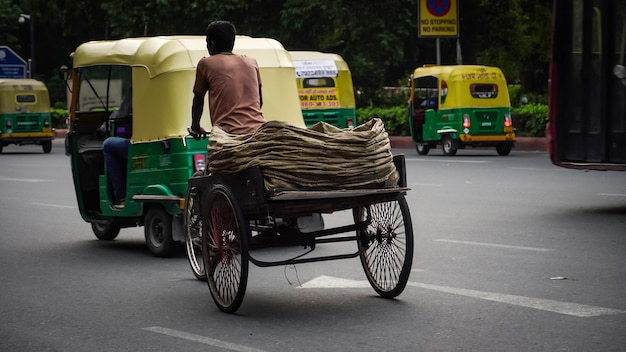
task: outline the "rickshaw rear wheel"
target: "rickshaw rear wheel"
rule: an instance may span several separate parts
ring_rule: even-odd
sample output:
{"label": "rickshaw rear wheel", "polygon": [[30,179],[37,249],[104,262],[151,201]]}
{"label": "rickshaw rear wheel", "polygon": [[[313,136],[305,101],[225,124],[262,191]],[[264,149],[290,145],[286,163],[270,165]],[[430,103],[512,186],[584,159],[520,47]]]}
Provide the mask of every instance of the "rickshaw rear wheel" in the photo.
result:
{"label": "rickshaw rear wheel", "polygon": [[203,230],[202,250],[208,285],[214,302],[221,311],[229,313],[235,312],[240,306],[244,298],[247,282],[249,263],[248,258],[248,239],[250,235],[249,224],[245,221],[243,213],[230,189],[223,185],[216,185],[214,189],[209,193],[207,203],[207,212],[203,222]]}
{"label": "rickshaw rear wheel", "polygon": [[426,155],[428,154],[430,150],[430,146],[428,144],[420,143],[416,143],[416,150],[419,155]]}
{"label": "rickshaw rear wheel", "polygon": [[451,136],[449,135],[445,135],[442,139],[442,146],[443,154],[446,156],[455,156],[457,152],[457,149]]}
{"label": "rickshaw rear wheel", "polygon": [[512,145],[510,144],[501,144],[496,146],[496,150],[498,154],[498,155],[503,156],[509,155],[512,149]]}
{"label": "rickshaw rear wheel", "polygon": [[161,257],[169,257],[175,249],[176,244],[172,237],[172,216],[159,206],[151,206],[146,213],[144,223],[144,233],[147,246],[149,250],[154,256]]}
{"label": "rickshaw rear wheel", "polygon": [[99,240],[110,241],[114,240],[118,235],[120,231],[121,227],[119,225],[109,221],[105,222],[92,222],[91,225],[92,230],[95,235]]}
{"label": "rickshaw rear wheel", "polygon": [[198,280],[206,281],[206,274],[202,252],[202,220],[198,210],[199,193],[197,189],[189,186],[185,201],[185,227],[186,235],[185,244],[187,256],[194,275]]}
{"label": "rickshaw rear wheel", "polygon": [[42,141],[41,144],[42,148],[44,153],[50,153],[52,148],[52,142],[50,141]]}
{"label": "rickshaw rear wheel", "polygon": [[370,221],[366,229],[357,232],[360,259],[369,283],[380,296],[386,298],[393,298],[399,295],[405,288],[411,271],[414,249],[414,242],[412,224],[408,205],[403,194],[394,201],[373,204],[369,206],[354,209],[355,221],[366,221],[369,213]]}

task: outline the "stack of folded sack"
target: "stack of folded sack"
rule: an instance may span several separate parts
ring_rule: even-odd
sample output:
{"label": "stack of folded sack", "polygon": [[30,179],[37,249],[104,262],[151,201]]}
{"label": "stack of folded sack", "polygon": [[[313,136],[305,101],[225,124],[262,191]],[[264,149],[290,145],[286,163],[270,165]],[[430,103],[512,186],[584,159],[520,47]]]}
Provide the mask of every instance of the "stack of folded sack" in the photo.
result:
{"label": "stack of folded sack", "polygon": [[393,163],[390,142],[382,120],[375,118],[353,129],[340,129],[321,121],[307,129],[293,126],[281,121],[270,121],[263,124],[254,135],[230,135],[216,125],[212,128],[208,149],[208,171],[212,173],[227,174],[258,166],[262,167],[266,189],[271,191],[286,190],[329,190],[390,187],[397,186],[399,175]]}

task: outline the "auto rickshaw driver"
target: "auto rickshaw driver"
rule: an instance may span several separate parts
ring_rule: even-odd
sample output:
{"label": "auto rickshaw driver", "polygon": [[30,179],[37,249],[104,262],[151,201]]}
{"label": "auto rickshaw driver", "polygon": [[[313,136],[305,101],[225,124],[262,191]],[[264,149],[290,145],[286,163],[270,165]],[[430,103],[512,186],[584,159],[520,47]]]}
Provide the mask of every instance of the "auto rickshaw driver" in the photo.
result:
{"label": "auto rickshaw driver", "polygon": [[[115,120],[119,120],[132,117],[132,87],[129,87],[125,93],[121,103],[119,109],[114,111],[109,118],[109,122],[113,121],[113,129],[103,143],[102,148],[107,171],[108,179],[112,186],[114,201],[113,207],[117,209],[121,209],[125,206],[126,186],[126,168],[128,157],[128,151],[130,143],[130,131],[125,130],[129,127],[115,124]],[[107,128],[107,122],[106,120],[100,128],[101,132],[106,132]]]}
{"label": "auto rickshaw driver", "polygon": [[265,122],[261,109],[262,104],[261,81],[258,64],[254,58],[238,55],[232,53],[236,32],[234,25],[227,21],[214,21],[207,26],[206,33],[206,41],[210,57],[204,57],[198,62],[193,90],[194,94],[192,106],[192,121],[189,133],[196,139],[208,134],[200,125],[204,102],[204,97],[207,91],[209,92],[208,100],[212,125],[218,125],[228,133],[237,134],[253,134]]}

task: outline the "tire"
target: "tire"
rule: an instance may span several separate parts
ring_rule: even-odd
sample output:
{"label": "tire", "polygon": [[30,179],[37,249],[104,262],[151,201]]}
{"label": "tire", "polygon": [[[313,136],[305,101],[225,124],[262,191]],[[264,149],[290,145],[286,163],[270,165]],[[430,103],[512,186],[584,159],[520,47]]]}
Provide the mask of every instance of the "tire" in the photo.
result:
{"label": "tire", "polygon": [[449,135],[444,135],[442,139],[442,146],[443,154],[446,156],[455,156],[457,152],[457,149],[451,136]]}
{"label": "tire", "polygon": [[430,150],[430,146],[427,144],[420,143],[416,143],[416,150],[419,155],[426,155],[428,154]]}
{"label": "tire", "polygon": [[186,235],[185,245],[187,257],[194,275],[198,280],[206,281],[206,274],[202,252],[202,220],[199,213],[198,214],[199,204],[198,191],[194,188],[189,187],[187,193],[185,201],[185,214],[184,223]]}
{"label": "tire", "polygon": [[203,218],[203,231],[202,250],[208,285],[214,302],[221,311],[229,313],[235,312],[240,306],[244,298],[247,282],[249,264],[248,257],[248,240],[250,236],[249,224],[245,221],[242,211],[232,193],[228,188],[222,185],[216,185],[209,195],[207,202],[207,212]]}
{"label": "tire", "polygon": [[92,230],[95,235],[99,240],[110,241],[114,240],[118,236],[121,227],[117,224],[112,222],[92,222],[91,225]]}
{"label": "tire", "polygon": [[496,146],[496,150],[499,156],[505,156],[509,155],[512,149],[512,145],[510,144],[502,144]]}
{"label": "tire", "polygon": [[174,251],[176,244],[172,237],[172,216],[159,206],[153,206],[148,209],[144,219],[144,233],[147,247],[152,254],[157,257],[170,257]]}
{"label": "tire", "polygon": [[52,141],[42,141],[41,144],[42,148],[44,153],[50,153],[52,148]]}
{"label": "tire", "polygon": [[414,249],[414,242],[412,224],[407,203],[404,195],[400,195],[397,200],[354,209],[355,221],[367,221],[369,215],[370,220],[366,229],[357,232],[359,253],[361,263],[369,283],[380,296],[386,298],[393,298],[399,295],[405,288],[411,271]]}

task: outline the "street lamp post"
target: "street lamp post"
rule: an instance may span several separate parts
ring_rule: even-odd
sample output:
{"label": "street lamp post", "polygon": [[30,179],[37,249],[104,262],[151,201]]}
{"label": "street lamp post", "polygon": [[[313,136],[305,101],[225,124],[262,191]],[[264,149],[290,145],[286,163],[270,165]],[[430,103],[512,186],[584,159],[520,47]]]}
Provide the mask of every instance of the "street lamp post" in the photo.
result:
{"label": "street lamp post", "polygon": [[34,78],[35,63],[34,56],[35,51],[34,32],[34,19],[32,15],[28,14],[20,14],[18,21],[21,25],[22,24],[27,21],[29,22],[30,32],[30,49],[29,72],[29,78]]}

